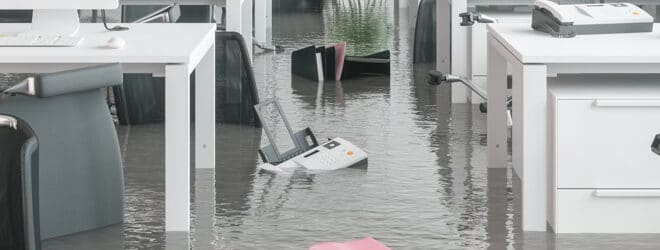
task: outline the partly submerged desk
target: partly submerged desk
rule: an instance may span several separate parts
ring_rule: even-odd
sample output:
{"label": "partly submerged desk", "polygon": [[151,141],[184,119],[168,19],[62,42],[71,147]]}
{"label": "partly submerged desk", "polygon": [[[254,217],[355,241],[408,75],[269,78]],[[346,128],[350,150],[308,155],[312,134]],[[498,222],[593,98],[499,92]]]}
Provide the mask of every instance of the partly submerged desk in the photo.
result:
{"label": "partly submerged desk", "polygon": [[254,38],[257,43],[269,45],[271,43],[269,33],[272,29],[272,1],[256,1],[253,6],[253,1],[241,0],[151,0],[119,0],[120,5],[166,5],[176,3],[180,5],[213,5],[219,7],[225,7],[227,13],[226,17],[227,25],[227,31],[236,32],[242,34],[245,41],[248,45],[248,49],[251,59],[252,57],[253,30],[254,32]]}
{"label": "partly submerged desk", "polygon": [[660,73],[660,25],[656,24],[652,33],[613,34],[601,35],[580,35],[574,38],[558,39],[544,33],[533,31],[529,23],[520,24],[494,24],[488,26],[488,88],[489,98],[488,121],[488,163],[490,168],[503,168],[507,166],[507,124],[506,117],[507,81],[508,64],[513,76],[513,115],[512,156],[513,168],[522,181],[522,215],[523,231],[546,231],[547,208],[546,203],[547,192],[548,140],[547,77],[565,73],[579,74],[584,73]]}
{"label": "partly submerged desk", "polygon": [[[125,73],[151,73],[165,76],[165,155],[166,231],[190,231],[190,131],[190,75],[194,69],[196,73],[195,100],[195,167],[200,168],[215,168],[215,24],[121,24],[131,29],[127,31],[115,32],[106,31],[102,24],[81,24],[81,32],[86,38],[78,47],[0,47],[0,73],[44,73],[84,67],[107,63],[121,63]],[[123,49],[110,49],[104,47],[110,37],[120,37],[127,41]],[[27,30],[27,24],[0,24],[0,31],[5,32]]]}

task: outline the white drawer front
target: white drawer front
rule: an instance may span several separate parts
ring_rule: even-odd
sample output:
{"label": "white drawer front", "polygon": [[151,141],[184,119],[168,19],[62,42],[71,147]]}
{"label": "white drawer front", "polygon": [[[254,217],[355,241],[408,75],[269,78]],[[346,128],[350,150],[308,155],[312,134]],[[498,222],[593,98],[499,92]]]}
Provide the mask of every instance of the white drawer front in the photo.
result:
{"label": "white drawer front", "polygon": [[556,233],[660,233],[660,189],[654,190],[596,190],[592,189],[564,190],[559,189],[557,193],[557,200],[555,214],[555,223],[553,227]]}
{"label": "white drawer front", "polygon": [[660,157],[652,152],[650,146],[654,136],[660,132],[660,100],[559,100],[557,104],[556,137],[555,151],[557,188],[660,188]]}

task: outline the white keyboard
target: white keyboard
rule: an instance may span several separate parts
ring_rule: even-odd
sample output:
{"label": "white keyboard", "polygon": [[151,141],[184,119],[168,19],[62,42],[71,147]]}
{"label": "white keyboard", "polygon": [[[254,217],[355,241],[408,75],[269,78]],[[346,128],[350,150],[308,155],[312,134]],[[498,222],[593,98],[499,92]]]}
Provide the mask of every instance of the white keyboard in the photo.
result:
{"label": "white keyboard", "polygon": [[76,36],[48,35],[20,35],[14,36],[0,35],[0,47],[74,47],[78,45],[84,38],[80,36]]}

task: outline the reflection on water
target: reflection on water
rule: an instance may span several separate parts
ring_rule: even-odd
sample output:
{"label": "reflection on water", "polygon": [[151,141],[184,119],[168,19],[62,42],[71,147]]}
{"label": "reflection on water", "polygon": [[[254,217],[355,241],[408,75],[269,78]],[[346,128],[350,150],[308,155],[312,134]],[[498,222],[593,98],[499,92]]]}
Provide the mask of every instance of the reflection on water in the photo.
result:
{"label": "reflection on water", "polygon": [[[290,13],[274,15],[274,44],[285,45],[288,53],[255,55],[254,62],[259,94],[264,99],[278,97],[295,131],[309,126],[319,138],[342,137],[362,147],[369,155],[369,169],[344,169],[326,173],[280,176],[258,171],[258,148],[268,142],[260,129],[245,126],[221,125],[217,127],[217,165],[215,170],[194,170],[192,230],[189,235],[164,234],[164,212],[163,125],[122,127],[118,129],[126,167],[126,219],[124,224],[71,236],[45,241],[44,249],[183,249],[302,249],[321,241],[342,241],[372,236],[394,249],[504,249],[508,248],[553,249],[557,248],[582,249],[658,248],[660,238],[655,235],[582,235],[556,237],[548,233],[521,233],[520,228],[520,181],[506,169],[486,169],[486,119],[475,106],[450,104],[449,86],[433,87],[426,84],[426,73],[431,65],[412,66],[412,25],[407,10],[395,9],[390,1],[340,1],[326,0],[322,13]],[[319,83],[290,77],[290,53],[293,49],[356,38],[351,54],[367,54],[384,48],[392,51],[391,76]],[[356,35],[337,27],[342,24],[361,30],[361,25],[372,33]]]}

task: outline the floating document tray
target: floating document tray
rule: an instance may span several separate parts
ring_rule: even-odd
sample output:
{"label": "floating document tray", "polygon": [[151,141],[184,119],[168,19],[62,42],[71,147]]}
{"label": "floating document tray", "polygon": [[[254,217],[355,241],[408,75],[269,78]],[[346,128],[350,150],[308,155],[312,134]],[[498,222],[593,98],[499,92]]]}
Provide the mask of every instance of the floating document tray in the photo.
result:
{"label": "floating document tray", "polygon": [[[255,109],[264,129],[270,144],[260,149],[259,152],[263,162],[276,165],[293,158],[319,145],[316,138],[309,127],[295,133],[293,133],[290,125],[278,101],[273,99],[270,99],[255,105]],[[285,129],[289,136],[284,143],[290,145],[289,148],[281,148],[282,141],[278,141],[276,137],[278,134],[274,131],[282,131]],[[275,120],[266,118],[272,116],[277,116]]]}

